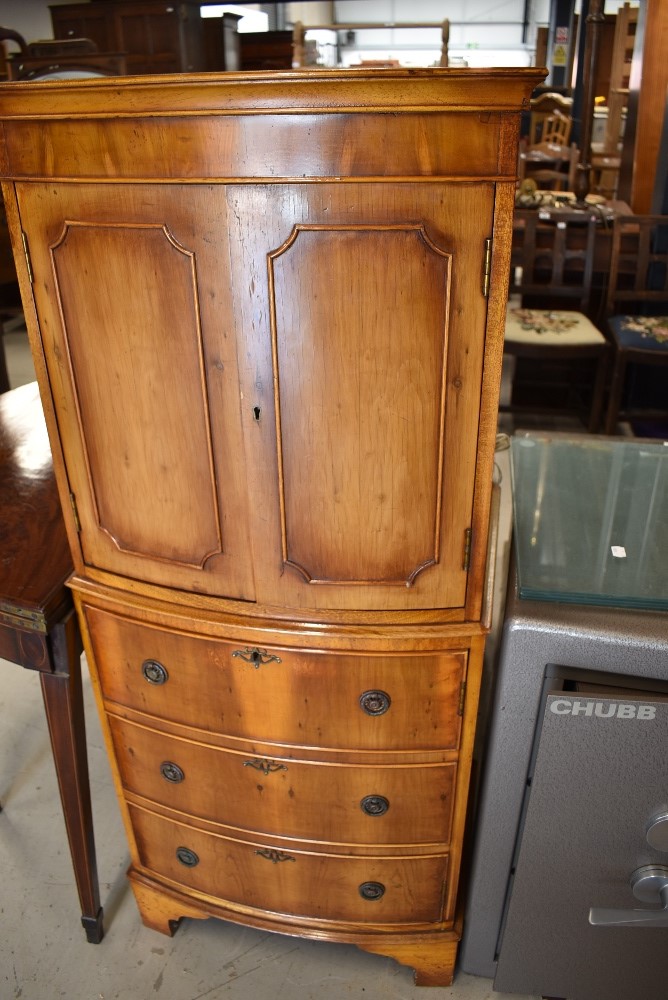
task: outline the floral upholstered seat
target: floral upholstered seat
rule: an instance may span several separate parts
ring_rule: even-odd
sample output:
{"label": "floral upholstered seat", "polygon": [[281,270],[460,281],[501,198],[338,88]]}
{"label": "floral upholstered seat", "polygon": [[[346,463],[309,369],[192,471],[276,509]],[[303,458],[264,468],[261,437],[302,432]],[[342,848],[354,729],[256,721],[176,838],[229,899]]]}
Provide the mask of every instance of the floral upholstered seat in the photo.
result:
{"label": "floral upholstered seat", "polygon": [[617,341],[625,348],[630,349],[668,351],[668,315],[658,316],[632,316],[618,315],[609,318],[608,323]]}
{"label": "floral upholstered seat", "polygon": [[[513,380],[511,402],[500,407],[513,411],[529,408],[539,412],[576,408],[585,414],[585,423],[590,431],[597,431],[602,409],[604,383],[609,342],[588,316],[596,234],[596,220],[588,217],[569,221],[544,219],[534,210],[516,210],[515,216],[510,290],[504,340],[504,363]],[[523,392],[523,383],[532,387],[529,400]]]}
{"label": "floral upholstered seat", "polygon": [[[610,273],[606,309],[608,316],[607,325],[615,354],[605,425],[606,433],[614,433],[621,417],[631,420],[635,417],[664,417],[668,412],[668,216],[636,215],[616,218],[613,230]],[[629,368],[650,367],[666,366],[654,375],[654,393],[630,392]]]}
{"label": "floral upholstered seat", "polygon": [[515,343],[561,347],[568,345],[574,346],[599,344],[605,346],[605,338],[588,317],[579,311],[567,310],[522,308],[511,301],[508,306],[506,317],[505,340],[506,344]]}

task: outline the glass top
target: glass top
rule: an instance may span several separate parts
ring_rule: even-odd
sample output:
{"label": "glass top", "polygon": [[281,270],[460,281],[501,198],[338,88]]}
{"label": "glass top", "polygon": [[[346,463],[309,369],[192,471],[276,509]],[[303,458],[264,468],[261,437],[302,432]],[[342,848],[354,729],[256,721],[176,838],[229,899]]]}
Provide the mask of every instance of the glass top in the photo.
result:
{"label": "glass top", "polygon": [[652,609],[668,609],[668,443],[612,439],[593,436],[571,437],[557,434],[521,433],[511,439],[515,547],[520,597],[525,598]]}

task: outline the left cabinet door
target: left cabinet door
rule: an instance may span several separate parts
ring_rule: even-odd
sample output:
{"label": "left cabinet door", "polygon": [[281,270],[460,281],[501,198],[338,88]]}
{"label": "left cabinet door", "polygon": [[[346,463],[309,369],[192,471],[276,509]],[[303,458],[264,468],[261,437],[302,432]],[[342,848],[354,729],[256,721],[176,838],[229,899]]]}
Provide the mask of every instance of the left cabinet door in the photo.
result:
{"label": "left cabinet door", "polygon": [[34,279],[33,291],[70,485],[79,514],[83,560],[87,566],[166,586],[248,600],[255,600],[248,534],[248,498],[241,432],[235,331],[230,321],[226,205],[215,186],[192,185],[60,184],[17,184],[21,224],[29,246]]}

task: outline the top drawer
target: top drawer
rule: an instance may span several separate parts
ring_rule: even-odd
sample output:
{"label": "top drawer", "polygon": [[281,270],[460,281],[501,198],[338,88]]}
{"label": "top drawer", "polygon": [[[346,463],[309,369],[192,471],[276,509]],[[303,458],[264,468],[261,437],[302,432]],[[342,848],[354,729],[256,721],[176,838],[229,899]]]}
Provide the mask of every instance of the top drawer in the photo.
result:
{"label": "top drawer", "polygon": [[457,749],[460,736],[459,698],[467,661],[467,651],[409,655],[334,653],[276,647],[254,652],[252,647],[148,626],[84,605],[95,662],[105,700],[163,719],[240,739],[306,747],[379,751],[420,751]]}

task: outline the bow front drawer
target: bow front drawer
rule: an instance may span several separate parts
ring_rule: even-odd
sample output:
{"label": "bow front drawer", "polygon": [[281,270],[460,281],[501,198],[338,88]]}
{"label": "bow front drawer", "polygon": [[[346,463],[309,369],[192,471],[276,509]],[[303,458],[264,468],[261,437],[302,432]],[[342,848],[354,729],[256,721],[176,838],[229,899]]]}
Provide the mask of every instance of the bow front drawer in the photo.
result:
{"label": "bow front drawer", "polygon": [[410,844],[447,843],[450,836],[456,764],[400,764],[378,767],[347,763],[320,763],[281,757],[271,758],[194,743],[113,717],[109,717],[116,755],[125,790],[174,810],[234,828],[337,844]]}
{"label": "bow front drawer", "polygon": [[142,808],[129,806],[141,864],[160,877],[186,888],[205,893],[219,900],[281,914],[306,915],[315,920],[336,920],[380,924],[437,922],[441,918],[448,861],[447,855],[382,857],[329,856],[293,849],[278,850],[258,842],[243,842],[205,832],[185,824],[173,822]]}
{"label": "bow front drawer", "polygon": [[409,655],[335,653],[274,647],[255,647],[151,627],[89,606],[84,608],[105,700],[152,716],[228,736],[271,743],[341,749],[396,751],[456,750],[459,744],[461,723],[458,705],[468,657],[465,651]]}

